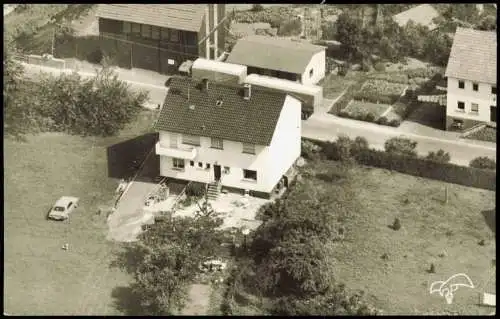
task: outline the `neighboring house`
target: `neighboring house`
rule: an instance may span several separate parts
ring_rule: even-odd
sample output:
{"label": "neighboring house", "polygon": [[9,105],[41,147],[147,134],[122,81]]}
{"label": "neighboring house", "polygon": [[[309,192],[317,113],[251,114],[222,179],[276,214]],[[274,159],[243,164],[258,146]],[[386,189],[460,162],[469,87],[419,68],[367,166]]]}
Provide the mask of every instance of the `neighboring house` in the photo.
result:
{"label": "neighboring house", "polygon": [[[198,57],[206,57],[206,43],[197,44],[206,36],[206,13],[207,5],[203,4],[100,4],[96,14],[99,20],[99,30],[102,50],[108,53],[116,55],[119,65],[146,69],[168,74],[176,73],[180,65],[186,60],[194,60]],[[209,31],[225,18],[225,4],[209,4]],[[216,32],[218,43],[217,47],[219,54],[224,51],[225,35],[225,27],[221,27],[211,35],[210,40],[214,43]],[[215,55],[214,48],[211,48],[211,57]]]}
{"label": "neighboring house", "polygon": [[397,14],[393,16],[393,19],[399,26],[404,27],[410,20],[417,24],[428,27],[429,30],[435,30],[438,26],[432,21],[436,18],[440,16],[439,12],[430,4],[422,4]]}
{"label": "neighboring house", "polygon": [[465,129],[482,122],[496,122],[496,103],[497,55],[497,37],[496,32],[481,31],[457,27],[445,75],[447,79],[446,129],[457,128]]}
{"label": "neighboring house", "polygon": [[313,85],[318,83],[325,75],[325,47],[311,44],[307,42],[276,37],[253,35],[238,40],[225,62],[244,65],[248,67],[248,75],[252,73],[280,78],[299,82],[305,85]]}
{"label": "neighboring house", "polygon": [[156,145],[156,153],[160,158],[160,175],[169,178],[219,185],[231,191],[249,191],[252,196],[269,197],[277,185],[288,185],[287,173],[301,153],[301,102],[285,93],[267,91],[249,86],[230,85],[207,81],[198,81],[184,77],[172,77],[168,84],[169,91],[155,127],[159,134],[159,141]]}

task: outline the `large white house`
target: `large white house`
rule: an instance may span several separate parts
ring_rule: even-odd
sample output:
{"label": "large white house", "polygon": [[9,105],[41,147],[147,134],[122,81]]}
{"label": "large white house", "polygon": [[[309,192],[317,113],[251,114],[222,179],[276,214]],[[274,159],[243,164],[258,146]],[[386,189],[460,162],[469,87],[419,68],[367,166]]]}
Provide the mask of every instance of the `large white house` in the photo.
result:
{"label": "large white house", "polygon": [[325,77],[326,59],[326,47],[312,44],[305,41],[274,37],[257,35],[253,35],[238,40],[225,62],[230,63],[244,65],[248,66],[247,74],[256,74],[265,75],[298,82],[305,85],[315,85]]}
{"label": "large white house", "polygon": [[285,93],[255,88],[248,84],[241,86],[220,83],[204,80],[200,81],[188,78],[173,77],[168,84],[169,90],[155,127],[159,134],[159,141],[156,145],[156,154],[160,156],[160,176],[211,184],[216,183],[231,191],[249,191],[253,196],[268,197],[278,184],[285,186],[288,182],[286,175],[301,153],[301,102]]}
{"label": "large white house", "polygon": [[447,85],[446,129],[466,129],[481,123],[496,122],[496,90],[497,68],[497,37],[496,32],[481,31],[459,27],[456,31],[446,71]]}

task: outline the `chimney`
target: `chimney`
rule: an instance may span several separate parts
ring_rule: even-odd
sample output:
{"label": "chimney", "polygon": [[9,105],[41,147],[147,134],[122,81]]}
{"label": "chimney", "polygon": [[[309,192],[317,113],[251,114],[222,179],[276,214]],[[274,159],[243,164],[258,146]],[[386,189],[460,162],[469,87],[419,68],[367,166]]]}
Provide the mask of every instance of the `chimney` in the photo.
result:
{"label": "chimney", "polygon": [[249,100],[251,97],[251,85],[249,84],[244,84],[243,91],[243,97],[245,100]]}

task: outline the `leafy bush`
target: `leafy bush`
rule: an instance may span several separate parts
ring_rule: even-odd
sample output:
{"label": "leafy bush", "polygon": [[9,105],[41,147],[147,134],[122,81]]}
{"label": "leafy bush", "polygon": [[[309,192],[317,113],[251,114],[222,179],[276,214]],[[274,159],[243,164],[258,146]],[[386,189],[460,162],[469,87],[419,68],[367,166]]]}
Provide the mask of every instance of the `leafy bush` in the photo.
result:
{"label": "leafy bush", "polygon": [[345,111],[343,111],[343,110],[339,112],[338,115],[340,117],[347,118],[349,117],[349,113]]}
{"label": "leafy bush", "polygon": [[450,160],[451,159],[449,153],[447,152],[443,152],[445,151],[441,149],[436,152],[429,152],[427,156],[426,157],[427,160],[429,160],[442,163],[448,163]]}
{"label": "leafy bush", "polygon": [[388,125],[388,121],[387,117],[383,116],[381,117],[378,119],[377,119],[376,123],[382,125]]}
{"label": "leafy bush", "polygon": [[301,32],[301,21],[298,19],[292,19],[294,20],[280,22],[278,32],[277,34],[280,36],[290,36],[299,35]]}
{"label": "leafy bush", "polygon": [[365,121],[370,122],[374,122],[375,120],[375,115],[371,113],[367,113],[366,115],[365,113],[364,119]]}
{"label": "leafy bush", "polygon": [[386,153],[403,155],[415,157],[417,156],[416,150],[417,142],[411,140],[407,138],[401,137],[395,137],[386,141],[384,146]]}
{"label": "leafy bush", "polygon": [[204,196],[205,192],[205,185],[202,183],[192,182],[187,185],[186,190],[185,192],[188,197],[200,197]]}
{"label": "leafy bush", "polygon": [[357,136],[352,143],[351,148],[351,154],[354,155],[363,150],[365,150],[369,148],[369,146],[368,142],[365,137]]}
{"label": "leafy bush", "polygon": [[301,156],[307,159],[316,159],[321,151],[321,147],[320,147],[316,144],[315,144],[308,140],[302,140],[301,145]]}
{"label": "leafy bush", "polygon": [[97,49],[89,54],[87,57],[87,61],[94,64],[100,64],[103,58],[103,52],[99,49]]}
{"label": "leafy bush", "polygon": [[476,157],[478,158],[474,158],[469,164],[470,167],[482,169],[496,170],[496,161],[487,157]]}
{"label": "leafy bush", "polygon": [[377,62],[374,66],[375,71],[382,72],[386,71],[385,70],[385,64],[381,62]]}
{"label": "leafy bush", "polygon": [[351,160],[352,158],[351,153],[351,149],[352,141],[348,136],[342,135],[337,137],[337,139],[335,143],[337,152],[336,157],[339,160],[343,162],[347,162]]}
{"label": "leafy bush", "polygon": [[397,127],[402,123],[399,120],[395,119],[391,120],[388,124],[390,125],[388,126]]}
{"label": "leafy bush", "polygon": [[414,69],[409,69],[405,71],[409,79],[418,78],[425,78],[430,79],[439,74],[437,70],[433,68],[418,68]]}

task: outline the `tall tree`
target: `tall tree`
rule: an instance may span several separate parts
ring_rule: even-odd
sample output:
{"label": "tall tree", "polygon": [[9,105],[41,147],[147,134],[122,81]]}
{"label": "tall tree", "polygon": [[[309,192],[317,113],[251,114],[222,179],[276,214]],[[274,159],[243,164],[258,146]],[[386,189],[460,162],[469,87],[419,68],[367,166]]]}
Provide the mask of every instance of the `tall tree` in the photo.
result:
{"label": "tall tree", "polygon": [[351,60],[362,48],[361,48],[363,40],[362,35],[362,29],[358,21],[350,16],[348,13],[344,12],[338,16],[338,18],[336,23],[337,27],[337,40],[341,42],[343,47],[346,51]]}

